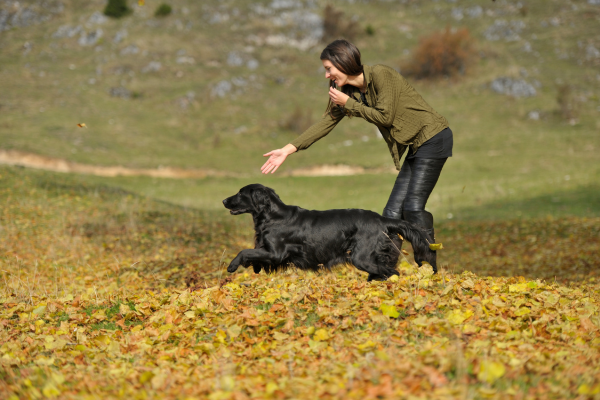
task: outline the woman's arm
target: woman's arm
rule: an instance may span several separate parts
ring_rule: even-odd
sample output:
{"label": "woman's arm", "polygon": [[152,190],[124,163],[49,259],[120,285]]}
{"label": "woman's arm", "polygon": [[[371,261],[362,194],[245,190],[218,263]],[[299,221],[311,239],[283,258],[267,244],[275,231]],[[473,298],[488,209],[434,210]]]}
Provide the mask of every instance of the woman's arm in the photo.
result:
{"label": "woman's arm", "polygon": [[274,173],[289,155],[299,150],[303,150],[309,147],[315,142],[327,135],[337,124],[344,116],[343,112],[335,107],[332,111],[332,115],[326,114],[321,120],[310,127],[301,135],[283,148],[272,151],[263,155],[271,157],[267,161],[261,168],[262,174]]}
{"label": "woman's arm", "polygon": [[373,86],[377,93],[377,103],[370,107],[358,102],[352,98],[348,98],[345,104],[345,108],[353,113],[356,113],[369,122],[387,127],[391,126],[394,120],[399,96],[402,89],[402,81],[395,76],[395,72],[384,67],[372,74],[373,80]]}

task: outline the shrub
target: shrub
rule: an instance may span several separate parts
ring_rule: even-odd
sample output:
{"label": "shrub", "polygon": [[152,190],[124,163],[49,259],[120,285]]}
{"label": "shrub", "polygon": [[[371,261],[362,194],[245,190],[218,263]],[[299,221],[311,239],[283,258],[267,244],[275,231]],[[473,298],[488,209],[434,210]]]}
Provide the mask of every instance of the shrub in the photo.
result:
{"label": "shrub", "polygon": [[375,30],[373,26],[370,24],[368,24],[365,29],[365,33],[370,36],[373,36],[375,34]]}
{"label": "shrub", "polygon": [[437,32],[425,37],[420,38],[419,43],[413,53],[413,57],[409,64],[402,69],[406,74],[414,76],[418,78],[432,78],[446,76],[452,76],[458,74],[463,75],[468,69],[475,57],[474,44],[468,29],[464,28],[457,30],[447,29]]}
{"label": "shrub", "polygon": [[132,10],[127,6],[127,0],[109,0],[104,10],[104,15],[114,18],[120,18],[130,14]]}
{"label": "shrub", "polygon": [[324,10],[323,28],[324,28],[323,40],[328,43],[336,39],[343,38],[352,41],[357,35],[359,31],[358,22],[353,19],[346,16],[342,10],[336,10],[332,5],[327,5]]}
{"label": "shrub", "polygon": [[314,124],[310,109],[304,110],[297,106],[290,116],[279,124],[281,128],[300,134],[310,127],[310,126]]}
{"label": "shrub", "polygon": [[159,6],[156,10],[154,15],[157,17],[165,17],[171,14],[172,10],[172,8],[169,4],[163,3],[159,5]]}
{"label": "shrub", "polygon": [[560,116],[571,123],[575,123],[579,115],[579,107],[580,105],[574,95],[571,85],[563,84],[558,87],[557,100],[559,111]]}

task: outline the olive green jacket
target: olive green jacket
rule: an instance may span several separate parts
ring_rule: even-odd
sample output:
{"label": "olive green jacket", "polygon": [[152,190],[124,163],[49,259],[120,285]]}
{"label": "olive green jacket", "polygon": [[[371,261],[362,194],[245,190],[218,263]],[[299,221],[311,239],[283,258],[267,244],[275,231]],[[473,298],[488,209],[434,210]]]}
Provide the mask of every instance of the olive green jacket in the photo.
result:
{"label": "olive green jacket", "polygon": [[368,66],[364,64],[364,75],[366,82],[366,89],[365,96],[369,107],[361,102],[359,89],[355,88],[352,95],[348,100],[344,108],[333,107],[331,115],[325,114],[321,120],[309,128],[291,143],[299,150],[307,149],[315,142],[327,135],[343,118],[346,114],[362,118],[376,125],[387,143],[397,169],[400,170],[400,159],[409,145],[414,153],[418,147],[448,126],[448,121],[429,106],[410,84],[396,70],[383,65]]}

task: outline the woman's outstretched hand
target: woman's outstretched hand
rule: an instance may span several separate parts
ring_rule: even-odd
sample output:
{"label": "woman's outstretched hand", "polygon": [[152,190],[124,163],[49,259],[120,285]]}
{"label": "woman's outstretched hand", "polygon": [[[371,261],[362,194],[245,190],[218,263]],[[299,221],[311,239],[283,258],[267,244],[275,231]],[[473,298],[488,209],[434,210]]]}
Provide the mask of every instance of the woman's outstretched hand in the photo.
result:
{"label": "woman's outstretched hand", "polygon": [[285,160],[287,156],[297,151],[296,147],[290,144],[288,144],[283,148],[271,151],[263,155],[265,157],[270,157],[261,168],[261,171],[263,174],[274,173]]}

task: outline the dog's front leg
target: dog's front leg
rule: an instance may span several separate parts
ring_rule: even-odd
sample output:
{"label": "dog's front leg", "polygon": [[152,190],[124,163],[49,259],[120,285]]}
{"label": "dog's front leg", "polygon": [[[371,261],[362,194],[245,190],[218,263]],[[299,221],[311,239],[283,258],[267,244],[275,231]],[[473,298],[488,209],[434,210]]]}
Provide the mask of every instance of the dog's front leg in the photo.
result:
{"label": "dog's front leg", "polygon": [[[240,266],[247,267],[250,265],[255,263],[260,264],[274,265],[278,265],[282,262],[279,261],[281,257],[274,255],[263,249],[245,249],[240,252],[231,262],[227,268],[228,272],[232,273],[236,271]],[[260,272],[260,268],[254,268],[256,273]]]}

